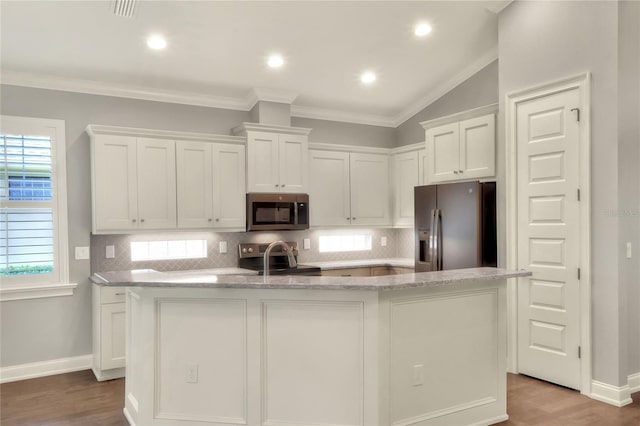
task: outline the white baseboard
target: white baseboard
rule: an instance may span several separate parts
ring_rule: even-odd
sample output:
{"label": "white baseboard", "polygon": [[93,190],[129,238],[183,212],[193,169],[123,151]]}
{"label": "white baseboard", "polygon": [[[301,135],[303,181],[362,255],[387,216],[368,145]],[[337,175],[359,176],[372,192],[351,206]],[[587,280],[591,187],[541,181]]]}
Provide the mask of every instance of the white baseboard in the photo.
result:
{"label": "white baseboard", "polygon": [[18,365],[0,368],[0,383],[10,382],[70,372],[90,369],[92,364],[93,355],[85,355],[83,356],[57,359],[39,362]]}
{"label": "white baseboard", "polygon": [[135,422],[134,422],[129,413],[126,407],[123,410],[124,415],[130,426],[136,426]]}
{"label": "white baseboard", "polygon": [[640,373],[636,373],[628,376],[628,385],[631,393],[639,392],[640,390]]}
{"label": "white baseboard", "polygon": [[591,394],[589,395],[591,398],[617,407],[621,407],[632,403],[630,387],[626,385],[619,387],[600,382],[593,380],[591,386]]}

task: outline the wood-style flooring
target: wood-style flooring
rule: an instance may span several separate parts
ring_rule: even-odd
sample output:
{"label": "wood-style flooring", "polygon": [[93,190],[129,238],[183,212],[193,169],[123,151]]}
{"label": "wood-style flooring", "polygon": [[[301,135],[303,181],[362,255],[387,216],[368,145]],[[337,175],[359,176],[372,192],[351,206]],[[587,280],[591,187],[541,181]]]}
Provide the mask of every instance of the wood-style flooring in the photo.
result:
{"label": "wood-style flooring", "polygon": [[[0,386],[0,426],[28,425],[49,426],[76,425],[80,426],[103,425],[125,426],[129,424],[122,413],[124,395],[124,379],[98,383],[90,370],[3,384]],[[633,395],[633,404],[618,408],[593,400],[574,391],[524,376],[508,375],[508,412],[510,420],[498,424],[505,426],[541,425],[550,426],[640,426],[640,392]]]}

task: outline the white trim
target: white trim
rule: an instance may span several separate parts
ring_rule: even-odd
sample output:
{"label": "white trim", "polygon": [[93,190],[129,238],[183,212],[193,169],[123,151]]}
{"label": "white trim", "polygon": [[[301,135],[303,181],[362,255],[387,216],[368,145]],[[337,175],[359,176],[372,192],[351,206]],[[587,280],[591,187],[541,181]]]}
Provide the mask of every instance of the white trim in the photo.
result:
{"label": "white trim", "polygon": [[363,146],[320,143],[315,142],[313,143],[309,143],[309,150],[333,151],[346,152],[358,153],[379,154],[390,155],[392,150],[393,149],[387,148],[380,148]]}
{"label": "white trim", "polygon": [[85,130],[90,136],[95,136],[96,134],[105,135],[133,136],[140,137],[159,138],[175,140],[196,141],[203,141],[219,143],[241,144],[246,145],[246,138],[239,136],[222,135],[203,133],[150,129],[103,125],[89,124]]}
{"label": "white trim", "polygon": [[379,115],[342,111],[333,109],[316,107],[299,105],[291,105],[291,116],[293,117],[314,119],[321,120],[351,123],[396,128],[399,124],[396,118]]}
{"label": "white trim", "polygon": [[126,369],[124,367],[120,368],[111,369],[105,370],[99,370],[94,366],[91,368],[97,381],[104,381],[121,378],[125,377],[125,373]]}
{"label": "white trim", "polygon": [[308,135],[313,129],[307,128],[273,125],[255,123],[245,122],[240,125],[235,127],[231,130],[234,135],[240,135],[245,136],[248,131],[273,132],[284,134],[289,134]]}
{"label": "white trim", "polygon": [[126,407],[123,408],[123,413],[130,426],[136,426],[136,424]]}
{"label": "white trim", "polygon": [[498,2],[495,3],[497,4],[488,5],[490,6],[485,7],[485,9],[497,15],[513,2],[513,0],[505,0],[502,5]]}
{"label": "white trim", "polygon": [[640,392],[640,372],[628,376],[628,384],[630,391],[630,393]]}
{"label": "white trim", "polygon": [[[518,228],[517,209],[517,168],[515,126],[516,108],[519,103],[556,93],[576,88],[580,91],[580,101],[581,115],[584,124],[581,129],[579,154],[580,158],[580,170],[579,183],[581,192],[580,213],[580,232],[581,238],[579,263],[581,268],[580,291],[580,326],[581,366],[580,392],[588,396],[592,385],[591,357],[591,263],[590,259],[591,237],[590,229],[591,223],[590,211],[591,207],[590,167],[591,163],[591,106],[590,91],[591,79],[589,72],[554,82],[548,82],[535,87],[513,92],[505,95],[505,153],[506,170],[505,177],[506,221],[506,269],[516,269],[518,264],[517,255],[517,232]],[[508,324],[512,325],[508,333],[508,371],[517,372],[517,279],[508,285]]]}
{"label": "white trim", "polygon": [[263,88],[253,88],[251,95],[251,99],[249,105],[250,105],[249,109],[251,109],[260,101],[272,102],[279,103],[292,104],[297,97],[298,93],[291,91],[275,89]]}
{"label": "white trim", "polygon": [[405,145],[393,148],[390,149],[390,154],[394,155],[395,154],[408,153],[406,152],[418,151],[424,149],[426,149],[426,141],[421,141],[423,142],[420,142],[408,145]]}
{"label": "white trim", "polygon": [[77,287],[77,283],[70,283],[66,284],[49,284],[22,286],[4,285],[0,292],[0,302],[40,298],[67,296],[73,295],[73,291]]}
{"label": "white trim", "polygon": [[94,355],[84,355],[82,356],[56,359],[45,361],[24,364],[0,368],[0,383],[4,383],[65,373],[90,369]]}
{"label": "white trim", "polygon": [[496,60],[498,59],[498,48],[496,46],[450,79],[415,102],[405,109],[393,119],[394,125],[391,127],[397,127],[448,93],[456,87]]}
{"label": "white trim", "polygon": [[490,114],[494,114],[498,112],[498,104],[496,103],[480,107],[433,119],[418,123],[426,130],[448,124],[473,118],[479,117]]}
{"label": "white trim", "polygon": [[630,396],[631,394],[629,385],[626,385],[619,387],[593,380],[591,383],[591,389],[590,398],[618,407],[622,407],[633,402]]}

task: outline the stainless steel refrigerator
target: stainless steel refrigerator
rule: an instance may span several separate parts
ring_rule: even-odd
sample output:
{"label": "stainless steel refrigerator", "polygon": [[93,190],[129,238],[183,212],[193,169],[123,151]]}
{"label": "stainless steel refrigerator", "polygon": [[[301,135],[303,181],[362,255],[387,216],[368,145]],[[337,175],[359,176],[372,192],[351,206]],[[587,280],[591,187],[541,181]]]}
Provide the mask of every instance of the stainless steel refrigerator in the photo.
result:
{"label": "stainless steel refrigerator", "polygon": [[482,183],[476,181],[456,183],[420,186],[414,188],[415,226],[415,272],[457,269],[484,266],[497,266],[496,186],[494,182]]}

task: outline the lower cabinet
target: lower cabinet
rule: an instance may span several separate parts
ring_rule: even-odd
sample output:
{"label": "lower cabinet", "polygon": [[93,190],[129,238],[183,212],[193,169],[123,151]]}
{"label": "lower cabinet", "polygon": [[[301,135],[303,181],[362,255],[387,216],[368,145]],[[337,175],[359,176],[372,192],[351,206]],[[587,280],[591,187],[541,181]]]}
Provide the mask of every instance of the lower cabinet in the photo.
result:
{"label": "lower cabinet", "polygon": [[413,273],[415,269],[411,268],[384,266],[378,266],[376,267],[369,267],[347,268],[337,269],[323,270],[321,274],[323,276],[343,276],[347,277],[352,276],[378,276],[393,275],[409,273]]}
{"label": "lower cabinet", "polygon": [[109,287],[93,284],[92,288],[93,330],[93,362],[92,369],[98,381],[120,378],[125,376],[125,318],[126,314],[125,301],[125,287]]}

